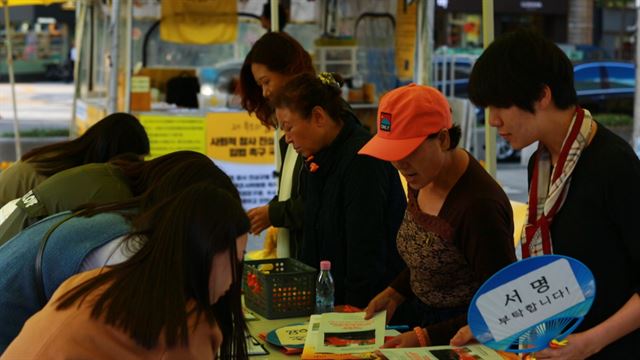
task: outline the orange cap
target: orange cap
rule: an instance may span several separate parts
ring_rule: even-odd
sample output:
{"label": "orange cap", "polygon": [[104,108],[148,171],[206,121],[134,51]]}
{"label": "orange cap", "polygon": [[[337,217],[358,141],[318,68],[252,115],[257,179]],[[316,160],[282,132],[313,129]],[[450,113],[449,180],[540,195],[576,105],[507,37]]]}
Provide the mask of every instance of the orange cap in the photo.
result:
{"label": "orange cap", "polygon": [[389,161],[397,161],[406,157],[414,151],[428,136],[438,132],[443,129],[448,129],[452,127],[452,119],[450,107],[446,99],[439,91],[434,88],[411,83],[411,84],[395,89],[383,96],[378,108],[377,133],[358,153]]}

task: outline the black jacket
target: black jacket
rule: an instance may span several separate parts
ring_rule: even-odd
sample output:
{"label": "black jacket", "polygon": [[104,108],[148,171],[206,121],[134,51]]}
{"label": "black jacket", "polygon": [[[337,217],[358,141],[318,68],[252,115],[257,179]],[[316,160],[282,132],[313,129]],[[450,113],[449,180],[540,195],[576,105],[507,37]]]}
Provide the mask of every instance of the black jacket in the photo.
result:
{"label": "black jacket", "polygon": [[386,287],[405,266],[396,249],[396,235],[406,208],[406,199],[397,171],[387,162],[367,156],[357,154],[358,150],[372,137],[352,116],[345,116],[343,128],[332,144],[315,155],[314,160],[319,167],[313,174],[305,167],[304,210],[304,234],[299,259],[318,269],[320,260],[329,260],[333,263],[331,271],[335,282],[335,304],[348,304],[364,308],[372,298]]}
{"label": "black jacket", "polygon": [[[297,259],[300,257],[300,246],[303,236],[304,207],[303,198],[303,192],[305,188],[304,180],[306,176],[303,165],[304,161],[303,157],[298,154],[295,163],[293,173],[291,194],[289,199],[284,201],[279,201],[277,194],[269,203],[269,217],[270,221],[273,226],[287,228],[289,231],[290,257]],[[282,173],[288,145],[284,135],[279,139],[279,143],[281,158],[281,165],[278,171],[279,183],[282,179]],[[348,103],[343,102],[342,116],[347,117],[357,125],[361,124],[359,120]],[[314,267],[318,266],[317,263]]]}

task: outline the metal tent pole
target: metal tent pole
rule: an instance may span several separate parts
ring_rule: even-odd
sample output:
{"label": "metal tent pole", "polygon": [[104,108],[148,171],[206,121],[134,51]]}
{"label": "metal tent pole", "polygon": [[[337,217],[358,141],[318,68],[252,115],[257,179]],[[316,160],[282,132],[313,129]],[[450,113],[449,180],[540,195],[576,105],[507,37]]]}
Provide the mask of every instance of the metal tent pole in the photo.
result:
{"label": "metal tent pole", "polygon": [[77,135],[75,129],[76,109],[80,88],[80,71],[82,63],[83,54],[82,47],[83,49],[82,43],[84,39],[84,29],[88,4],[83,1],[79,0],[75,2],[78,10],[79,9],[78,21],[76,23],[75,37],[74,44],[76,56],[73,72],[74,84],[74,92],[72,106],[72,113],[70,123],[69,132],[70,136]]}
{"label": "metal tent pole", "polygon": [[7,53],[7,67],[12,97],[14,138],[15,142],[16,161],[20,159],[22,154],[21,151],[21,143],[19,129],[19,122],[17,113],[17,109],[15,87],[15,82],[13,62],[12,41],[12,34],[9,19],[9,15],[8,0],[2,0],[4,11],[5,34]]}
{"label": "metal tent pole", "polygon": [[[485,108],[485,169],[496,179],[497,164],[496,159],[496,129],[489,125],[489,110]],[[484,48],[486,49],[494,39],[494,4],[493,0],[482,0],[482,15],[483,37]]]}
{"label": "metal tent pole", "polygon": [[131,82],[133,66],[132,65],[132,53],[133,41],[132,37],[133,21],[132,16],[133,6],[133,0],[126,0],[126,20],[125,53],[125,79],[124,90],[124,112],[130,112],[131,106]]}
{"label": "metal tent pole", "polygon": [[111,35],[111,40],[110,63],[111,69],[109,83],[109,88],[107,104],[107,109],[108,115],[117,111],[118,89],[119,65],[119,29],[120,7],[120,0],[112,0],[112,13],[110,27],[109,31]]}
{"label": "metal tent pole", "polygon": [[637,13],[636,22],[636,35],[635,39],[636,51],[636,57],[635,61],[636,71],[636,85],[634,95],[634,110],[633,114],[634,118],[633,126],[632,141],[632,145],[638,157],[640,157],[640,95],[638,91],[638,87],[640,84],[640,71],[637,70],[640,62],[640,0],[636,0],[636,15]]}

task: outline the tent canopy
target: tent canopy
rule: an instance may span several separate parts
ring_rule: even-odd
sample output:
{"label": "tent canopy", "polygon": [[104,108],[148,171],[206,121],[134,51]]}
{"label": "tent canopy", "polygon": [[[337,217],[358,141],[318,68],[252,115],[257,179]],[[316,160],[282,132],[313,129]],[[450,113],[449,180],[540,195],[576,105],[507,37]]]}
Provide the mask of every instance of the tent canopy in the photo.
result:
{"label": "tent canopy", "polygon": [[5,2],[7,3],[9,7],[18,6],[42,5],[49,5],[55,3],[60,3],[67,2],[67,0],[1,0],[0,3],[0,7],[4,6]]}

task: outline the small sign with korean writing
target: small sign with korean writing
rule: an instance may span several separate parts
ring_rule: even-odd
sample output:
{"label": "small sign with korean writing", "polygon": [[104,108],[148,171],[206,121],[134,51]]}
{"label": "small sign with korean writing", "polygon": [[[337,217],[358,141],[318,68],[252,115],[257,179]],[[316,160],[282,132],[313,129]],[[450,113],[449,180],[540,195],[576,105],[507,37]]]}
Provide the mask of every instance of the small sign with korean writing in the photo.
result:
{"label": "small sign with korean writing", "polygon": [[274,142],[275,142],[273,130],[269,130],[260,123],[258,119],[243,112],[236,113],[211,113],[207,114],[207,130],[206,134],[207,142],[207,154],[214,159],[236,163],[253,164],[274,164]]}
{"label": "small sign with korean writing", "polygon": [[559,259],[497,287],[477,297],[476,305],[496,342],[502,340],[520,332],[570,308],[584,301],[585,297],[568,261],[564,259]]}
{"label": "small sign with korean writing", "polygon": [[274,174],[274,169],[273,165],[256,165],[238,164],[226,161],[218,161],[214,159],[220,168],[227,173],[238,190],[244,207],[249,209],[267,204],[276,194],[277,184],[277,179]]}
{"label": "small sign with korean writing", "polygon": [[146,93],[150,91],[150,77],[148,76],[132,76],[131,81],[131,93]]}
{"label": "small sign with korean writing", "polygon": [[263,126],[255,116],[251,116],[244,112],[237,112],[229,113],[222,112],[207,114],[206,142],[207,155],[213,159],[219,167],[228,174],[237,188],[242,199],[243,206],[248,209],[264,205],[276,195],[278,180],[274,173],[274,146],[275,140],[273,131]]}
{"label": "small sign with korean writing", "polygon": [[151,151],[150,158],[154,158],[160,156],[176,151],[183,150],[188,150],[205,153],[205,118],[201,116],[180,116],[173,114],[141,114],[139,118],[149,137]]}

